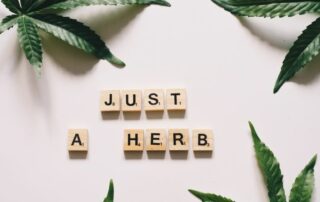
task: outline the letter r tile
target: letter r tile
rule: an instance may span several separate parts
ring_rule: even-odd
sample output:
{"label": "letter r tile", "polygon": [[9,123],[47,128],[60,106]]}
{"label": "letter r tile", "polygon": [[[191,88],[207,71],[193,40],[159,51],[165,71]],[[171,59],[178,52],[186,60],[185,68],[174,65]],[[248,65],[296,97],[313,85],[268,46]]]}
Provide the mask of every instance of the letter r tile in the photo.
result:
{"label": "letter r tile", "polygon": [[213,138],[213,134],[212,130],[208,129],[195,129],[192,131],[193,137],[193,150],[196,151],[213,151],[213,142],[214,144]]}

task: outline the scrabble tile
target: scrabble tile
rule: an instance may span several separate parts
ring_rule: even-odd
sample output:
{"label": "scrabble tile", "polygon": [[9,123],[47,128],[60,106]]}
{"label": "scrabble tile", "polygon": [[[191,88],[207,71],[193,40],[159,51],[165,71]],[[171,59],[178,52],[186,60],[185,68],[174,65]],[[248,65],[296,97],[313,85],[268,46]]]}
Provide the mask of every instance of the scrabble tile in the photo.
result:
{"label": "scrabble tile", "polygon": [[196,151],[213,151],[213,134],[212,130],[206,129],[196,129],[192,131],[193,135],[193,150]]}
{"label": "scrabble tile", "polygon": [[123,92],[122,90],[122,95],[121,99],[122,103],[122,110],[125,112],[140,112],[142,109],[142,98],[141,91],[139,90],[124,90]]}
{"label": "scrabble tile", "polygon": [[119,112],[120,110],[121,103],[120,100],[120,91],[116,90],[107,90],[101,92],[100,101],[100,108],[101,112]]}
{"label": "scrabble tile", "polygon": [[76,151],[87,152],[88,150],[88,130],[86,129],[69,129],[68,132],[68,150],[71,152]]}
{"label": "scrabble tile", "polygon": [[167,110],[172,111],[182,111],[186,110],[186,90],[184,89],[167,89],[166,94],[166,100]]}
{"label": "scrabble tile", "polygon": [[166,130],[162,129],[147,129],[146,132],[146,150],[149,151],[166,151]]}
{"label": "scrabble tile", "polygon": [[124,151],[143,151],[144,147],[144,130],[138,129],[125,129],[124,134]]}
{"label": "scrabble tile", "polygon": [[189,147],[189,130],[187,129],[169,129],[169,150],[172,151],[188,151]]}
{"label": "scrabble tile", "polygon": [[157,89],[149,89],[144,91],[144,107],[145,111],[163,111],[164,109],[164,94],[163,90]]}

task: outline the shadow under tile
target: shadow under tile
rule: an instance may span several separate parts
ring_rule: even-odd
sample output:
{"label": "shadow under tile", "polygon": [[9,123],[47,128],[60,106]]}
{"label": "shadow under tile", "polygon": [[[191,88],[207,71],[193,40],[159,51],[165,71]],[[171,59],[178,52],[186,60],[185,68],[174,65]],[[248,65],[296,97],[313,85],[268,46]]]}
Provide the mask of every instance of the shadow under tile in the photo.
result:
{"label": "shadow under tile", "polygon": [[147,119],[162,119],[164,115],[164,111],[146,111],[146,115]]}
{"label": "shadow under tile", "polygon": [[124,120],[139,120],[141,117],[141,112],[123,112]]}
{"label": "shadow under tile", "polygon": [[142,159],[143,155],[143,151],[129,151],[131,152],[127,151],[124,151],[124,155],[126,160],[138,160]]}
{"label": "shadow under tile", "polygon": [[148,160],[149,159],[164,159],[165,157],[166,152],[164,151],[147,151]]}
{"label": "shadow under tile", "polygon": [[180,111],[168,111],[168,114],[169,118],[174,119],[181,119],[185,118],[186,111],[184,110]]}
{"label": "shadow under tile", "polygon": [[77,160],[86,159],[87,157],[87,153],[89,152],[81,152],[75,151],[77,152],[73,151],[70,151],[69,154],[69,158],[73,160]]}
{"label": "shadow under tile", "polygon": [[186,151],[170,151],[170,158],[174,160],[187,160],[188,158],[188,153],[190,152]]}
{"label": "shadow under tile", "polygon": [[194,151],[194,155],[196,159],[209,159],[214,157],[213,152],[211,151]]}
{"label": "shadow under tile", "polygon": [[116,120],[120,119],[120,112],[101,112],[101,116],[103,120]]}

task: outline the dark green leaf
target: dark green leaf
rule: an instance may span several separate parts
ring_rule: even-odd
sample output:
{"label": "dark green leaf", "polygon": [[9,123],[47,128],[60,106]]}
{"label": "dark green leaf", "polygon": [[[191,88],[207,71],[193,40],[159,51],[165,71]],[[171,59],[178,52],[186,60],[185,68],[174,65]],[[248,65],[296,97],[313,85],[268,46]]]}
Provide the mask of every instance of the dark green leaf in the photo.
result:
{"label": "dark green leaf", "polygon": [[302,0],[211,0],[215,3],[226,10],[236,15],[242,16],[255,17],[277,17],[292,16],[300,14],[311,13],[319,13],[320,9],[320,2],[317,0],[312,0],[308,1]]}
{"label": "dark green leaf", "polygon": [[20,0],[22,11],[27,11],[34,2],[38,0]]}
{"label": "dark green leaf", "polygon": [[17,22],[17,15],[11,15],[6,17],[1,21],[0,26],[0,34],[14,26]]}
{"label": "dark green leaf", "polygon": [[48,10],[56,9],[61,10],[66,10],[74,8],[83,6],[96,5],[145,5],[156,4],[165,6],[169,6],[171,5],[167,2],[163,0],[66,0],[68,1],[64,1],[53,4],[43,8],[41,11]]}
{"label": "dark green leaf", "polygon": [[283,176],[281,173],[280,166],[272,151],[262,142],[261,141],[256,132],[251,122],[249,122],[250,127],[254,144],[256,155],[257,160],[260,167],[267,186],[270,202],[286,202],[286,198],[285,193],[283,186]]}
{"label": "dark green leaf", "polygon": [[274,89],[274,94],[278,91],[284,83],[293,77],[296,73],[298,71],[304,67],[308,63],[319,53],[320,47],[320,18],[317,18],[312,24],[308,26],[298,38],[290,49],[284,60],[281,70],[276,82]]}
{"label": "dark green leaf", "polygon": [[40,73],[42,62],[42,50],[41,41],[36,28],[35,26],[29,18],[25,16],[23,16],[18,18],[18,34],[20,45],[24,52],[31,65],[32,65],[37,74],[40,75]]}
{"label": "dark green leaf", "polygon": [[2,3],[12,12],[17,14],[20,13],[21,7],[20,9],[20,5],[18,1],[19,0],[1,0]]}
{"label": "dark green leaf", "polygon": [[198,198],[203,202],[234,202],[233,200],[217,195],[214,194],[204,193],[197,191],[193,190],[189,190],[190,194],[191,193]]}
{"label": "dark green leaf", "polygon": [[113,55],[99,36],[93,31],[88,27],[81,23],[75,20],[69,18],[56,15],[52,14],[46,15],[33,15],[32,20],[38,27],[49,33],[73,46],[93,55],[100,59],[105,59],[113,64],[122,67],[126,65],[120,60]]}
{"label": "dark green leaf", "polygon": [[114,200],[114,185],[112,179],[109,184],[109,188],[108,193],[105,199],[104,198],[104,202],[113,202]]}
{"label": "dark green leaf", "polygon": [[289,202],[309,202],[311,201],[314,185],[314,169],[316,162],[317,157],[315,155],[312,159],[301,172],[297,178],[296,179],[291,190]]}

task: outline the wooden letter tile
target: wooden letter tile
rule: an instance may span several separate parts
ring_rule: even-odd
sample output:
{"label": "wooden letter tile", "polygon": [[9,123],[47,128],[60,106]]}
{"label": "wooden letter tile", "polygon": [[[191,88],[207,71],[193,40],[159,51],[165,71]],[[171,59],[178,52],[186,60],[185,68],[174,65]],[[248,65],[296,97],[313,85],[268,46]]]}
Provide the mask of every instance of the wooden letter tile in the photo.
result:
{"label": "wooden letter tile", "polygon": [[124,132],[124,151],[143,151],[144,147],[144,130],[138,129],[126,129]]}
{"label": "wooden letter tile", "polygon": [[186,90],[184,89],[169,89],[166,91],[167,105],[167,110],[172,111],[182,111],[186,110]]}
{"label": "wooden letter tile", "polygon": [[107,90],[101,92],[100,101],[100,108],[101,112],[119,112],[120,110],[121,103],[120,102],[120,91],[116,90]]}
{"label": "wooden letter tile", "polygon": [[162,129],[147,129],[146,132],[146,150],[149,151],[166,151],[166,130]]}
{"label": "wooden letter tile", "polygon": [[212,130],[206,129],[196,129],[192,131],[193,135],[193,150],[196,151],[213,151],[213,134]]}
{"label": "wooden letter tile", "polygon": [[68,149],[70,152],[77,151],[87,152],[88,150],[88,130],[86,129],[69,129],[68,132]]}
{"label": "wooden letter tile", "polygon": [[189,147],[189,130],[187,129],[169,129],[169,150],[172,151],[188,151]]}
{"label": "wooden letter tile", "polygon": [[164,109],[164,95],[163,90],[157,89],[149,89],[144,91],[144,107],[145,111],[163,111]]}
{"label": "wooden letter tile", "polygon": [[122,110],[125,112],[140,112],[142,109],[142,98],[141,91],[137,90],[125,90],[123,91],[122,92]]}

